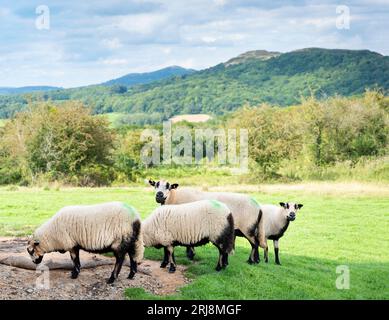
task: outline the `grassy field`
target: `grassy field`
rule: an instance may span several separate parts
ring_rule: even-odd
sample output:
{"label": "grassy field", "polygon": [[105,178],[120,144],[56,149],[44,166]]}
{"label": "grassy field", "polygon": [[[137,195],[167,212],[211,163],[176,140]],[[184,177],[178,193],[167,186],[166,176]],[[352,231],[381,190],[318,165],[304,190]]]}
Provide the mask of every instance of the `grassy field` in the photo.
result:
{"label": "grassy field", "polygon": [[[281,201],[297,201],[305,205],[280,242],[280,257],[282,266],[275,266],[272,245],[270,249],[270,264],[262,262],[255,266],[248,265],[246,261],[250,251],[247,242],[242,239],[238,240],[235,255],[231,256],[229,268],[219,274],[214,269],[217,257],[217,249],[210,245],[198,248],[194,264],[184,258],[184,250],[178,247],[176,255],[178,263],[188,265],[187,276],[193,279],[192,283],[184,287],[175,296],[163,297],[167,299],[361,299],[389,299],[389,185],[384,185],[324,184],[247,186],[229,188],[244,192],[248,192],[261,203],[277,203]],[[33,230],[63,206],[73,204],[90,204],[108,201],[125,201],[135,206],[144,218],[155,206],[152,189],[144,188],[132,188],[70,189],[51,190],[2,187],[0,191],[0,236],[17,236],[30,234]],[[336,290],[335,282],[338,276],[335,269],[342,264],[348,266],[350,271],[350,290]],[[157,298],[140,289],[127,289],[126,293],[129,299]],[[147,249],[145,253],[146,258],[160,260],[163,252],[153,249]]]}

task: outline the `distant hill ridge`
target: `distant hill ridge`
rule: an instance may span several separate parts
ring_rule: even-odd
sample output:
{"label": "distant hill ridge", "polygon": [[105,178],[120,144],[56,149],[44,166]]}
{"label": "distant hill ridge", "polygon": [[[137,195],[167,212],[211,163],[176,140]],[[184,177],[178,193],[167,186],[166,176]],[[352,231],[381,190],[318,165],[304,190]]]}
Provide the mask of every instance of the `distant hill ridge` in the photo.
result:
{"label": "distant hill ridge", "polygon": [[[382,88],[386,93],[389,88],[389,57],[369,50],[355,50],[306,48],[285,53],[260,50],[247,52],[218,65],[197,72],[179,67],[172,67],[145,74],[132,74],[98,85],[60,90],[53,90],[32,94],[38,99],[49,99],[53,101],[80,100],[93,109],[95,113],[109,113],[113,112],[148,115],[154,119],[168,119],[175,115],[190,114],[207,114],[214,115],[227,113],[245,105],[257,106],[263,103],[284,106],[298,104],[302,98],[313,94],[319,98],[337,95],[347,96],[360,95],[368,88]],[[27,102],[23,95],[6,96],[2,95],[0,99],[0,118],[5,118],[24,108]],[[113,90],[109,84],[124,84],[127,90]]]}
{"label": "distant hill ridge", "polygon": [[62,89],[63,88],[58,87],[46,86],[26,86],[24,87],[0,87],[0,94],[20,94],[24,93],[42,91],[46,91]]}
{"label": "distant hill ridge", "polygon": [[249,51],[229,60],[223,64],[226,66],[229,66],[237,64],[243,63],[250,59],[265,60],[269,59],[273,57],[277,57],[283,53],[278,52],[274,52],[263,50],[252,50],[254,51]]}
{"label": "distant hill ridge", "polygon": [[142,73],[131,73],[115,79],[102,83],[102,85],[115,85],[115,84],[128,86],[140,84],[145,84],[175,76],[179,76],[191,74],[196,71],[192,69],[187,69],[177,66],[172,66],[163,69],[152,72]]}

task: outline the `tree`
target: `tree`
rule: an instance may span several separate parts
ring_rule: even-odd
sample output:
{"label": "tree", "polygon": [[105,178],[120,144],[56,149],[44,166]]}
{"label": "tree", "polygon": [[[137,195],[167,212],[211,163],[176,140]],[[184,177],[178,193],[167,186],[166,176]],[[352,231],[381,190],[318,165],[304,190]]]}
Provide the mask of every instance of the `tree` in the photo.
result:
{"label": "tree", "polygon": [[288,109],[280,109],[263,105],[256,108],[245,108],[232,115],[231,119],[228,123],[228,127],[237,129],[244,128],[248,129],[249,133],[249,157],[261,166],[264,175],[267,176],[276,173],[282,160],[294,158],[301,150],[302,138],[302,134],[295,111]]}
{"label": "tree", "polygon": [[91,166],[99,166],[108,168],[112,163],[111,157],[113,146],[114,136],[109,127],[109,123],[105,118],[92,116],[91,111],[78,102],[66,102],[59,107],[49,103],[45,103],[32,106],[26,111],[20,113],[5,126],[4,131],[3,149],[23,168],[24,176],[30,180],[34,180],[35,175],[46,174],[49,179],[75,179],[77,183],[79,178],[85,176],[85,168]]}

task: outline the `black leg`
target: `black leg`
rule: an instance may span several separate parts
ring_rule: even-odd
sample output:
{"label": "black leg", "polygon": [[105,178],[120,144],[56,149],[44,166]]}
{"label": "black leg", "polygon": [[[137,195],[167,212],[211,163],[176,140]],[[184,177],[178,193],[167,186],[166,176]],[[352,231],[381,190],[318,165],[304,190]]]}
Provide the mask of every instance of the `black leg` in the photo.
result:
{"label": "black leg", "polygon": [[260,263],[260,257],[259,253],[258,244],[256,244],[256,246],[254,254],[254,262],[258,264]]}
{"label": "black leg", "polygon": [[222,262],[222,267],[225,268],[228,266],[228,253],[224,252],[226,253],[223,253]]}
{"label": "black leg", "polygon": [[71,277],[72,279],[76,279],[78,276],[80,272],[80,267],[81,267],[80,263],[79,254],[79,250],[78,248],[74,248],[70,253],[71,258],[73,263],[73,269],[71,273]]}
{"label": "black leg", "polygon": [[222,270],[223,266],[223,252],[220,248],[219,246],[218,248],[219,252],[219,256],[217,265],[215,269],[217,271],[218,271]]}
{"label": "black leg", "polygon": [[169,261],[169,253],[166,247],[164,247],[164,257],[162,262],[160,266],[161,268],[165,268],[168,265]]}
{"label": "black leg", "polygon": [[264,249],[264,257],[265,263],[268,263],[268,251],[267,238],[265,238],[263,245],[260,246]]}
{"label": "black leg", "polygon": [[115,252],[116,261],[114,269],[112,272],[111,276],[108,280],[107,282],[108,284],[112,284],[118,276],[121,270],[123,262],[124,262],[125,254],[122,252]]}
{"label": "black leg", "polygon": [[189,260],[193,260],[195,255],[194,248],[195,247],[187,246],[186,249],[186,253],[187,257]]}
{"label": "black leg", "polygon": [[247,262],[250,264],[254,264],[259,263],[259,259],[258,244],[250,242],[252,248],[250,254],[249,258]]}
{"label": "black leg", "polygon": [[172,259],[174,264],[176,264],[176,262],[174,252],[172,254]]}
{"label": "black leg", "polygon": [[281,265],[279,258],[279,249],[278,240],[274,240],[273,244],[274,243],[275,258],[275,262],[277,265]]}
{"label": "black leg", "polygon": [[176,268],[174,260],[174,248],[172,246],[168,246],[170,247],[167,247],[168,255],[168,260],[170,264],[169,269],[169,273],[174,273],[176,270]]}
{"label": "black leg", "polygon": [[129,279],[133,279],[137,271],[137,263],[132,257],[131,255],[130,258],[130,273],[128,277]]}

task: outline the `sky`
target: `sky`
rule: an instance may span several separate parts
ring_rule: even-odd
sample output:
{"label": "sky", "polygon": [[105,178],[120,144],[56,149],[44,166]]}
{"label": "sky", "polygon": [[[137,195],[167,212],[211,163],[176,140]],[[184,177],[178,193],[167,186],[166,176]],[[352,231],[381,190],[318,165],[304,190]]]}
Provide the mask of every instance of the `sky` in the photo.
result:
{"label": "sky", "polygon": [[[267,0],[79,0],[1,0],[0,5],[0,87],[15,87],[33,85],[47,85],[65,87],[74,87],[99,83],[133,72],[148,72],[173,65],[200,70],[210,67],[250,50],[262,50],[286,52],[307,47],[354,49],[368,49],[389,56],[389,0],[299,0],[293,1]],[[350,18],[347,25],[347,11]]]}

